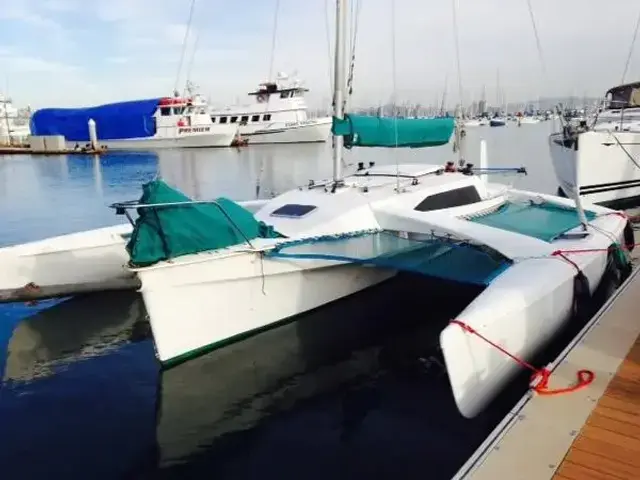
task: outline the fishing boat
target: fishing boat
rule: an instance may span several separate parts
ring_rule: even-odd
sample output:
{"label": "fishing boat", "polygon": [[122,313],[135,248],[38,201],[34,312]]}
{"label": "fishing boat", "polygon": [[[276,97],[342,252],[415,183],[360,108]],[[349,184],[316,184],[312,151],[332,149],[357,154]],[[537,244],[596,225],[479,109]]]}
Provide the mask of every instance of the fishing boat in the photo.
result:
{"label": "fishing boat", "polygon": [[234,124],[238,126],[239,134],[250,144],[285,143],[301,143],[324,142],[329,138],[331,129],[331,117],[313,118],[308,118],[305,95],[308,89],[303,87],[298,79],[290,80],[287,74],[281,72],[275,81],[266,82],[259,85],[258,89],[248,94],[253,101],[246,105],[233,105],[220,109],[211,109],[211,120],[215,125],[226,124]]}
{"label": "fishing boat", "polygon": [[197,93],[186,97],[179,96],[121,102],[86,108],[51,108],[38,110],[31,116],[31,134],[37,136],[61,135],[65,138],[67,147],[71,149],[85,146],[93,141],[89,121],[95,122],[95,134],[101,146],[113,150],[140,150],[185,147],[229,147],[237,136],[239,126],[230,124],[214,124],[209,115],[207,102]]}
{"label": "fishing boat", "polygon": [[606,206],[621,208],[635,207],[640,203],[640,81],[613,87],[608,90],[603,108],[595,115],[588,118],[578,119],[566,124],[561,131],[550,134],[549,145],[554,170],[560,185],[559,194],[566,195],[565,181],[577,178],[580,194],[585,200]]}
{"label": "fishing boat", "polygon": [[300,315],[381,283],[403,270],[449,281],[481,285],[484,289],[440,335],[440,344],[454,398],[461,414],[471,419],[484,409],[519,371],[520,366],[485,339],[493,339],[517,358],[530,360],[576,312],[583,311],[597,288],[610,283],[614,289],[629,272],[629,262],[617,246],[633,244],[631,226],[623,214],[591,204],[585,208],[571,200],[486,183],[487,167],[443,165],[360,165],[352,175],[342,176],[342,149],[372,147],[432,147],[448,143],[456,125],[453,118],[425,119],[381,118],[344,114],[346,0],[337,0],[333,178],[295,189],[267,201],[253,213],[224,197],[210,202],[195,202],[158,179],[145,185],[140,200],[112,205],[118,213],[139,211],[128,246],[131,270],[141,282],[140,290],[148,312],[158,358],[166,368],[296,319]]}

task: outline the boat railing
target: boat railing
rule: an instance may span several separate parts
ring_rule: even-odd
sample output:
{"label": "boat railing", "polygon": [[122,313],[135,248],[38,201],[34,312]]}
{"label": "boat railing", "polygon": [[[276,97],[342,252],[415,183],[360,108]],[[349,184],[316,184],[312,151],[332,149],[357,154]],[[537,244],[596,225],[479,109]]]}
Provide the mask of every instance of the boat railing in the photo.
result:
{"label": "boat railing", "polygon": [[181,202],[175,202],[148,204],[143,204],[136,200],[131,201],[117,202],[110,205],[109,207],[115,210],[116,215],[125,215],[131,224],[135,226],[135,222],[128,210],[139,209],[143,209],[147,208],[152,209],[156,209],[166,207],[182,207],[196,205],[214,205],[224,216],[229,223],[242,237],[251,249],[256,249],[248,237],[234,221],[225,209],[215,200],[196,200]]}

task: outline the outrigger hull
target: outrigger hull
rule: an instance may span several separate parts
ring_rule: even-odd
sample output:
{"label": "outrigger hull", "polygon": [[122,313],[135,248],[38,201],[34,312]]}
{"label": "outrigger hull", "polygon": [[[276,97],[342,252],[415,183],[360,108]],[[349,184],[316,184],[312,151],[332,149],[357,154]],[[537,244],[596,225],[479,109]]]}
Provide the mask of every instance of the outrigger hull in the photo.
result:
{"label": "outrigger hull", "polygon": [[[140,280],[128,267],[129,255],[125,248],[133,229],[131,223],[129,223],[58,236],[17,245],[0,248],[0,303],[22,302],[90,293],[101,291],[122,290],[135,290],[140,288]],[[264,204],[265,200],[254,200],[239,203],[246,209],[254,211]]]}
{"label": "outrigger hull", "polygon": [[0,249],[0,303],[26,301],[88,293],[99,291],[135,289],[140,287],[139,279],[126,267],[129,260],[125,247],[128,236],[132,230],[131,224],[125,224],[55,237]]}

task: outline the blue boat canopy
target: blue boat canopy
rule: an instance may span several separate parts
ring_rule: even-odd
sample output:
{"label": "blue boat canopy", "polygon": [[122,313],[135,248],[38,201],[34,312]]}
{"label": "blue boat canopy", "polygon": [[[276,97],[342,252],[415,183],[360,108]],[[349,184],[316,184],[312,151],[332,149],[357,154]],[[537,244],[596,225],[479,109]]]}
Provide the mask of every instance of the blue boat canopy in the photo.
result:
{"label": "blue boat canopy", "polygon": [[344,119],[333,118],[332,131],[334,135],[344,137],[345,148],[360,147],[417,148],[438,146],[448,144],[454,129],[454,118],[409,119],[380,117],[360,115],[345,115]]}
{"label": "blue boat canopy", "polygon": [[114,103],[85,108],[50,108],[38,110],[32,114],[30,125],[32,135],[63,135],[67,141],[76,142],[89,142],[88,120],[93,119],[96,123],[97,136],[99,140],[115,140],[150,137],[156,135],[156,124],[153,116],[161,99],[148,99]]}

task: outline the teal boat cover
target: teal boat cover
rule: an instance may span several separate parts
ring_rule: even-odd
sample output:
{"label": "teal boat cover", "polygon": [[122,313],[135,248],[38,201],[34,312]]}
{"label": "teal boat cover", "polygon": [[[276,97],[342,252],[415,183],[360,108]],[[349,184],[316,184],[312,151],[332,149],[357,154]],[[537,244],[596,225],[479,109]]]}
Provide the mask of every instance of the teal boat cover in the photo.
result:
{"label": "teal boat cover", "polygon": [[[216,204],[195,204],[138,208],[138,216],[131,237],[126,247],[130,257],[130,264],[135,267],[149,266],[158,262],[184,255],[223,248],[244,243],[246,238],[250,240],[257,238],[277,238],[282,236],[264,223],[256,220],[253,214],[238,204],[224,197],[215,200]],[[161,180],[154,180],[144,185],[140,204],[184,203],[193,201]]]}
{"label": "teal boat cover", "polygon": [[[516,203],[508,202],[497,210],[486,215],[472,218],[471,221],[508,231],[522,234],[548,242],[552,241],[568,231],[581,225],[575,208],[566,208],[547,202],[538,204],[529,202],[525,203]],[[585,211],[585,216],[589,221],[595,218],[596,214],[591,211]]]}
{"label": "teal boat cover", "polygon": [[334,135],[344,137],[345,148],[362,147],[414,148],[440,146],[448,143],[453,133],[455,122],[453,117],[445,118],[415,119],[394,118],[358,115],[345,115],[344,119],[333,118],[332,131]]}

